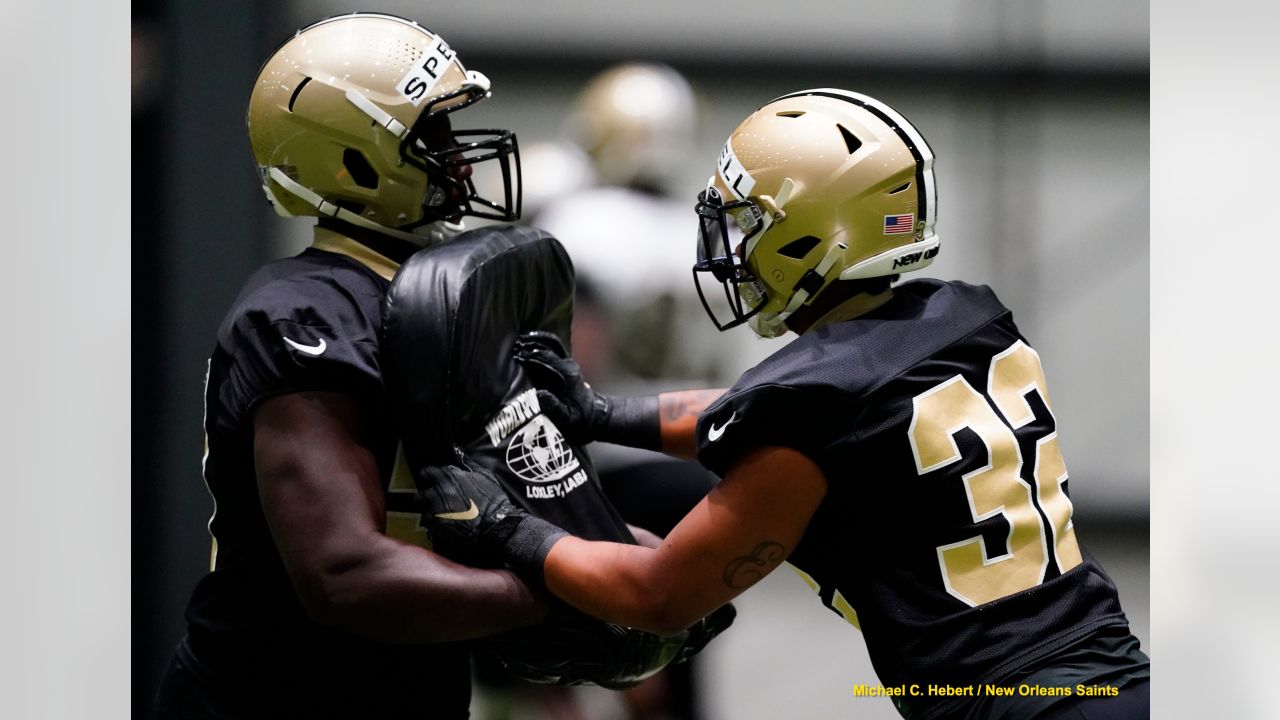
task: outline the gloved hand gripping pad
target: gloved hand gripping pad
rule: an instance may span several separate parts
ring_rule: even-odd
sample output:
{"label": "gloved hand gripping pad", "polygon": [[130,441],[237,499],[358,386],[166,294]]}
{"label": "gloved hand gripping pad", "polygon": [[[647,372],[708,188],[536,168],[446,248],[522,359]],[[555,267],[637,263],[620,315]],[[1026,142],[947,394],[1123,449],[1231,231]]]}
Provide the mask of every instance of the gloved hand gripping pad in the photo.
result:
{"label": "gloved hand gripping pad", "polygon": [[398,270],[385,301],[380,351],[383,373],[410,469],[432,464],[482,465],[495,473],[515,503],[583,538],[635,543],[628,529],[604,495],[590,458],[541,413],[531,382],[512,354],[517,336],[537,329],[557,334],[568,347],[573,305],[574,273],[570,258],[557,240],[541,230],[514,226],[495,226],[468,231],[453,241],[417,252]]}

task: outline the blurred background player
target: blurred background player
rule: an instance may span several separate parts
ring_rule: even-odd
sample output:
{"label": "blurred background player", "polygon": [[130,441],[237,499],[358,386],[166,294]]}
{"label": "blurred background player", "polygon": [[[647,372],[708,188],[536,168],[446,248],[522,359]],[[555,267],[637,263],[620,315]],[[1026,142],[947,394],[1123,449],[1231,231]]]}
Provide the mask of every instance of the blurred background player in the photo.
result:
{"label": "blurred background player", "polygon": [[[687,274],[691,251],[684,239],[697,229],[686,199],[675,194],[686,158],[701,151],[696,142],[704,122],[703,102],[685,76],[666,64],[629,61],[595,75],[578,94],[557,142],[540,144],[549,150],[531,165],[530,176],[560,177],[548,184],[579,188],[533,201],[529,222],[554,234],[569,251],[580,277],[592,288],[608,322],[609,334],[599,342],[612,350],[583,370],[593,382],[612,387],[647,387],[657,382],[679,380],[715,385],[731,380],[750,363],[695,331],[701,312],[696,294],[680,274]],[[756,347],[757,359],[768,352]]]}

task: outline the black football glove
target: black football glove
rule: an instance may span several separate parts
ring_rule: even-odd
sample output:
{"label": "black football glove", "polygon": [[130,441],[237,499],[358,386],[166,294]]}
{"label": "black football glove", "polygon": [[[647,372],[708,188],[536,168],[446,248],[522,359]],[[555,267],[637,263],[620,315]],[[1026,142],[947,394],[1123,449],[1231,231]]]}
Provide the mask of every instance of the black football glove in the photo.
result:
{"label": "black football glove", "polygon": [[520,335],[515,344],[515,358],[524,368],[537,390],[536,394],[543,413],[575,444],[583,444],[597,440],[653,450],[660,449],[661,443],[657,397],[616,398],[594,391],[583,378],[579,366],[570,355],[557,335],[542,330]]}
{"label": "black football glove", "polygon": [[537,626],[518,629],[478,642],[477,652],[493,654],[500,665],[513,674],[534,683],[564,685],[592,684],[616,690],[633,687],[680,658],[690,633],[686,631],[670,636],[661,636],[594,619],[557,601],[548,620]]}
{"label": "black football glove", "polygon": [[662,636],[594,619],[557,602],[546,622],[537,626],[518,629],[481,642],[480,651],[493,653],[504,668],[518,676],[535,683],[565,685],[592,684],[616,690],[633,687],[670,665],[685,662],[695,655],[732,622],[735,612],[732,604],[727,604],[689,628],[674,635]]}
{"label": "black football glove", "polygon": [[553,544],[568,533],[553,524],[531,515],[511,502],[496,477],[484,469],[471,470],[455,466],[427,466],[418,471],[417,482],[420,497],[426,502],[428,511],[424,516],[434,546],[442,554],[453,559],[475,565],[506,564],[525,582],[538,586],[543,586],[543,564]]}
{"label": "black football glove", "polygon": [[736,617],[736,607],[731,603],[726,603],[696,623],[686,630],[687,637],[679,653],[672,663],[677,664],[685,662],[700,652],[716,637],[730,626]]}

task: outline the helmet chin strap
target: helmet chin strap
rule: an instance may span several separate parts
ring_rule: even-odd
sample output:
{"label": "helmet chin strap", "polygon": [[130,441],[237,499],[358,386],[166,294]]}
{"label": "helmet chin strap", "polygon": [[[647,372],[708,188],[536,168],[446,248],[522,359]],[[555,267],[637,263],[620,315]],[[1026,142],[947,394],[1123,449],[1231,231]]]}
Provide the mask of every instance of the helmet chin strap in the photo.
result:
{"label": "helmet chin strap", "polygon": [[[314,207],[321,216],[338,219],[356,226],[405,241],[420,247],[426,247],[450,240],[465,230],[465,226],[463,222],[453,223],[446,221],[439,221],[421,226],[411,233],[379,224],[326,200],[313,191],[288,177],[283,171],[276,167],[268,169],[268,176],[286,191]],[[268,198],[278,210],[282,210],[275,202],[267,189]]]}
{"label": "helmet chin strap", "polygon": [[787,331],[785,324],[780,322],[776,323],[769,321],[757,314],[749,319],[748,325],[759,337],[767,339],[775,338],[784,335]]}
{"label": "helmet chin strap", "polygon": [[[775,315],[763,317],[763,312],[752,319],[752,329],[764,337],[776,337],[786,332],[785,321],[825,284],[825,277],[841,254],[848,249],[847,243],[838,242],[831,246],[814,268],[803,275],[786,307]],[[763,334],[762,329],[773,334]],[[807,285],[812,282],[812,287]]]}

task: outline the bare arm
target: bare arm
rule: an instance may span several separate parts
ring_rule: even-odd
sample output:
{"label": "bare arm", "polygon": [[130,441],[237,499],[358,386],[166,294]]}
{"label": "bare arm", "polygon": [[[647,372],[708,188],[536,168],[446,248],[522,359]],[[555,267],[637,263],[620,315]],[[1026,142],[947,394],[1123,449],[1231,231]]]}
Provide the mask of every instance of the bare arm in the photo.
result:
{"label": "bare arm", "polygon": [[627,526],[639,546],[649,548],[659,548],[662,542],[662,538],[653,532],[638,526],[628,524]]}
{"label": "bare arm", "polygon": [[305,392],[275,397],[263,403],[254,418],[254,453],[260,497],[269,526],[295,589],[308,613],[318,622],[382,642],[413,643],[459,640],[489,635],[541,621],[547,605],[509,572],[465,567],[419,547],[385,536],[385,497],[374,456],[361,439],[362,417],[354,399],[337,393]]}
{"label": "bare arm", "polygon": [[759,449],[745,457],[729,471],[723,481],[678,524],[657,549],[602,542],[590,542],[569,536],[558,541],[547,556],[544,571],[548,589],[580,610],[609,621],[659,633],[675,633],[732,599],[776,568],[794,549],[827,490],[826,480],[818,466],[796,450],[775,447]]}
{"label": "bare arm", "polygon": [[701,412],[727,391],[722,388],[689,390],[661,393],[658,398],[659,422],[662,452],[679,458],[696,459],[696,423]]}

